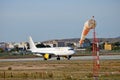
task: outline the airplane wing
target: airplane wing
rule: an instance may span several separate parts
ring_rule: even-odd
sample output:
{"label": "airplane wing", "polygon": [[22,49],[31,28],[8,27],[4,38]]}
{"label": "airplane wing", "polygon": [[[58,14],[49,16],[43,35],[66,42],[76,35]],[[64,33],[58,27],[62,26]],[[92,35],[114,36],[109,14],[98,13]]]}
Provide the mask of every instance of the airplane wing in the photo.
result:
{"label": "airplane wing", "polygon": [[39,56],[43,56],[44,60],[50,59],[50,58],[56,54],[52,53],[42,53],[36,52],[38,53],[34,53],[34,55]]}
{"label": "airplane wing", "polygon": [[46,55],[44,54],[55,55],[54,53],[41,53],[37,52],[34,54]]}

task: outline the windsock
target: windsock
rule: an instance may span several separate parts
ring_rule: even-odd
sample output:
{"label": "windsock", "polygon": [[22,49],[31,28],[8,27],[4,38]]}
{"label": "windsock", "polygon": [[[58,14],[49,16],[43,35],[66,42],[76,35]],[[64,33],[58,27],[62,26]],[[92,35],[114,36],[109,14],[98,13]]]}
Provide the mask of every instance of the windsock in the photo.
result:
{"label": "windsock", "polygon": [[87,20],[84,25],[83,31],[82,32],[80,41],[79,42],[81,46],[84,41],[86,36],[90,30],[90,29],[94,29],[96,26],[96,20],[95,22],[94,17],[93,15],[92,19]]}

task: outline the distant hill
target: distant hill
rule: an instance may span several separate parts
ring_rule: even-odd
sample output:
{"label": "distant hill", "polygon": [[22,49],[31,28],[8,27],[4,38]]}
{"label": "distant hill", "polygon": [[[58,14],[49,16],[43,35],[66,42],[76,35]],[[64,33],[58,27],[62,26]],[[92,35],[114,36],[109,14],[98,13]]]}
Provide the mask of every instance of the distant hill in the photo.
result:
{"label": "distant hill", "polygon": [[[112,43],[116,42],[120,42],[120,37],[116,37],[118,38],[98,38],[99,42],[108,42]],[[71,42],[75,42],[75,43],[79,42],[80,38],[71,38],[67,39],[57,39],[45,41],[42,42],[56,41]],[[93,39],[91,38],[86,38],[92,42]]]}
{"label": "distant hill", "polygon": [[120,38],[120,36],[119,36],[115,38]]}
{"label": "distant hill", "polygon": [[99,40],[99,42],[110,42],[111,43],[120,42],[120,38],[98,38]]}

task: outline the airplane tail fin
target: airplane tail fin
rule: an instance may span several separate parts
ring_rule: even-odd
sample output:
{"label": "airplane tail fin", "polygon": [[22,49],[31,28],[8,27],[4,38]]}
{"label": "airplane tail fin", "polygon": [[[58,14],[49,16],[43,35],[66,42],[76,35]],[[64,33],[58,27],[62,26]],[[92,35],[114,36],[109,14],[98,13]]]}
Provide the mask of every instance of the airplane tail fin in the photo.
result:
{"label": "airplane tail fin", "polygon": [[36,47],[33,41],[31,36],[30,35],[29,40],[30,49],[36,49]]}

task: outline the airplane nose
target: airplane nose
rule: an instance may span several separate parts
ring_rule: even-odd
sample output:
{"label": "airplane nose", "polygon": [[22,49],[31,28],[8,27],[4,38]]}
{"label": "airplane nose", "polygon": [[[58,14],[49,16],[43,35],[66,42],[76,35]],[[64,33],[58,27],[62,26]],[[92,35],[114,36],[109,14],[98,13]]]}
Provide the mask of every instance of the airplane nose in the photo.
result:
{"label": "airplane nose", "polygon": [[72,53],[75,54],[75,51],[73,49]]}
{"label": "airplane nose", "polygon": [[75,51],[72,52],[75,53]]}

